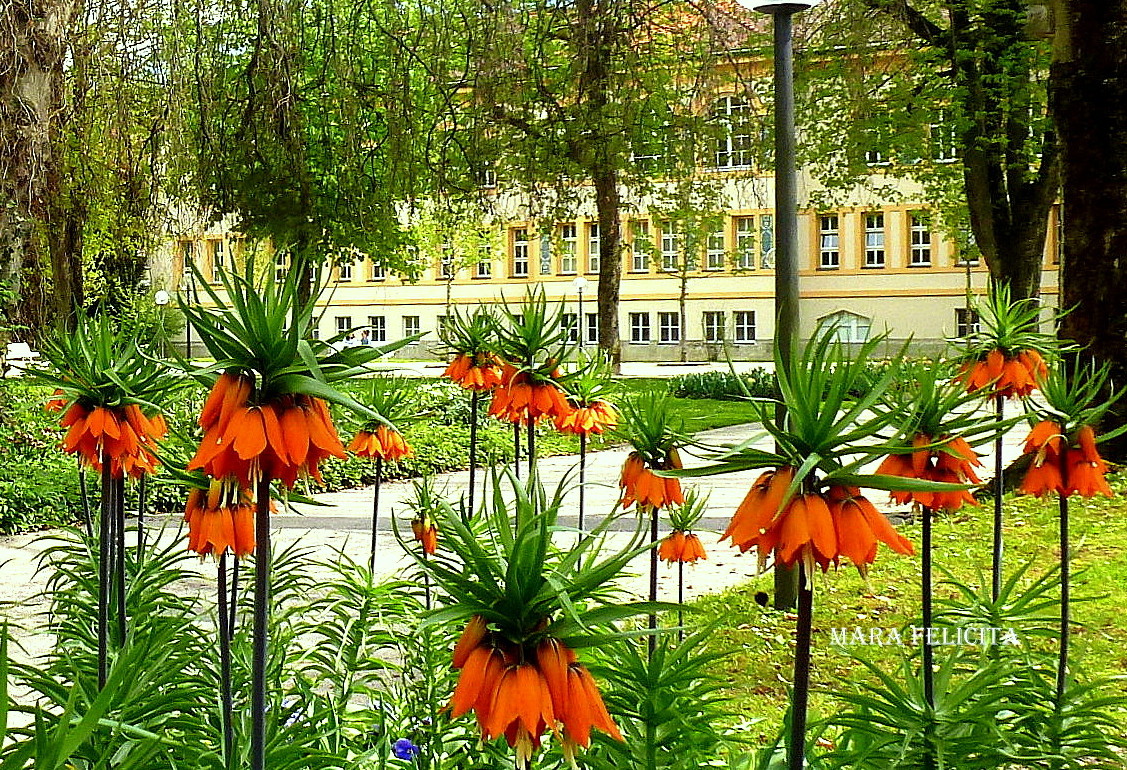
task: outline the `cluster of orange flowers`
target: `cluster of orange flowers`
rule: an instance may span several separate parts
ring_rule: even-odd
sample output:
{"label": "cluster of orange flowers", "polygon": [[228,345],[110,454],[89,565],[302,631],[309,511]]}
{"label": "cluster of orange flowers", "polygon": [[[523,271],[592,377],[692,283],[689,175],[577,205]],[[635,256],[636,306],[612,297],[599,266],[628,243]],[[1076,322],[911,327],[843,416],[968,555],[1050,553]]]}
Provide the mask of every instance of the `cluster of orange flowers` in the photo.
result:
{"label": "cluster of orange flowers", "polygon": [[841,557],[848,558],[863,574],[875,558],[880,541],[897,553],[913,554],[912,543],[895,531],[885,516],[854,487],[831,486],[825,494],[811,493],[794,494],[783,506],[784,497],[794,479],[795,469],[788,466],[762,474],[742,502],[721,539],[729,538],[743,552],[755,546],[762,564],[773,551],[777,560],[789,566],[801,560],[809,571],[816,562],[825,572],[831,563],[839,565]]}
{"label": "cluster of orange flowers", "polygon": [[254,510],[249,491],[232,480],[212,479],[208,490],[193,488],[189,494],[184,518],[189,528],[189,549],[201,555],[221,555],[229,548],[237,557],[242,558],[253,553],[255,548]]}
{"label": "cluster of orange flowers", "polygon": [[474,355],[457,355],[442,374],[467,390],[492,390],[501,385],[501,362],[496,356],[489,353],[478,353]]}
{"label": "cluster of orange flowers", "polygon": [[687,533],[681,530],[673,530],[673,532],[661,541],[658,553],[659,558],[672,564],[676,562],[685,563],[690,563],[707,558],[703,545],[697,535],[693,533]]}
{"label": "cluster of orange flowers", "polygon": [[977,361],[968,361],[962,364],[958,378],[967,385],[967,391],[976,391],[991,387],[994,394],[1009,398],[1028,396],[1037,387],[1037,383],[1047,375],[1048,367],[1040,353],[1032,349],[1024,350],[1014,355],[1007,355],[1002,349],[996,348],[988,353],[984,359]]}
{"label": "cluster of orange flowers", "polygon": [[379,425],[375,431],[363,430],[358,431],[348,448],[358,456],[371,459],[378,459],[386,461],[396,461],[403,458],[413,456],[414,450],[406,441],[401,433],[394,429],[384,425]]}
{"label": "cluster of orange flowers", "polygon": [[[158,463],[153,452],[155,444],[167,434],[167,426],[163,417],[158,413],[149,419],[136,403],[121,407],[87,406],[76,400],[61,418],[61,426],[68,429],[63,442],[63,449],[69,453],[78,453],[86,463],[97,470],[101,470],[103,456],[109,459],[113,477],[120,478],[127,474],[138,478],[145,473],[153,473]],[[46,405],[50,409],[61,408],[60,400],[56,399]]]}
{"label": "cluster of orange flowers", "polygon": [[421,543],[424,553],[431,555],[435,554],[437,550],[437,541],[438,531],[436,523],[428,517],[417,517],[411,521],[411,526],[413,537],[417,542]]}
{"label": "cluster of orange flowers", "polygon": [[202,409],[199,422],[205,433],[199,449],[188,466],[188,470],[201,469],[214,478],[236,477],[243,485],[251,486],[265,474],[292,488],[301,473],[308,473],[320,481],[318,463],[330,456],[345,458],[345,452],[331,419],[327,405],[323,400],[300,394],[285,394],[272,403],[250,404],[254,381],[249,375],[226,372],[219,377]]}
{"label": "cluster of orange flowers", "polygon": [[[941,437],[935,441],[928,435],[920,433],[913,438],[914,452],[889,455],[876,470],[878,474],[958,484],[981,483],[973,468],[982,464],[977,455],[967,442],[961,437]],[[973,505],[978,504],[967,489],[946,492],[896,491],[891,492],[892,499],[901,504],[914,501],[933,510],[958,510],[965,503]]]}
{"label": "cluster of orange flowers", "polygon": [[544,417],[554,420],[560,420],[574,409],[563,390],[553,382],[535,381],[529,373],[506,364],[503,369],[501,385],[496,388],[488,411],[489,415],[514,424],[526,424],[539,422]]}
{"label": "cluster of orange flowers", "polygon": [[546,637],[533,648],[515,645],[489,630],[486,620],[475,615],[467,625],[454,650],[453,665],[462,670],[450,704],[451,716],[455,718],[473,710],[484,738],[490,740],[503,736],[511,747],[516,749],[519,767],[523,767],[540,744],[543,733],[550,729],[558,736],[566,756],[572,759],[578,746],[589,747],[591,728],[597,728],[622,741],[622,736],[607,711],[594,679],[569,648],[557,639]]}
{"label": "cluster of orange flowers", "polygon": [[1079,427],[1074,440],[1075,446],[1066,445],[1062,427],[1053,421],[1042,421],[1033,428],[1026,440],[1023,453],[1032,456],[1033,461],[1020,486],[1022,492],[1040,497],[1049,492],[1090,497],[1100,494],[1112,497],[1112,492],[1105,478],[1107,467],[1096,447],[1094,430],[1089,426]]}
{"label": "cluster of orange flowers", "polygon": [[[620,487],[623,491],[622,504],[624,509],[636,503],[641,507],[662,508],[666,506],[684,504],[684,499],[679,479],[658,477],[649,467],[639,452],[635,451],[630,453],[624,464],[620,480]],[[663,470],[679,469],[683,467],[677,450],[673,449],[669,451],[665,460],[658,469]]]}
{"label": "cluster of orange flowers", "polygon": [[619,419],[618,413],[610,403],[602,399],[597,399],[585,406],[580,406],[556,418],[555,426],[559,432],[580,435],[601,434],[617,426]]}

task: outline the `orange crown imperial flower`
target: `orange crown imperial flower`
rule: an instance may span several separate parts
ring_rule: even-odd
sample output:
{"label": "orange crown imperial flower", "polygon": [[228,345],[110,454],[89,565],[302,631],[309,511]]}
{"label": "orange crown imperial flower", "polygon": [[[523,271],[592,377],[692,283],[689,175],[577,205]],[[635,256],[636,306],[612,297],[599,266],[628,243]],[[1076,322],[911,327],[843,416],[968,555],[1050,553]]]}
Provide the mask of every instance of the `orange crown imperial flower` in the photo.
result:
{"label": "orange crown imperial flower", "polygon": [[556,418],[556,427],[560,432],[581,435],[600,434],[617,426],[619,421],[619,416],[613,405],[602,399],[597,399],[585,406],[581,406],[562,416]]}
{"label": "orange crown imperial flower", "polygon": [[693,563],[698,560],[707,558],[703,545],[697,535],[692,533],[686,533],[680,530],[675,530],[669,535],[663,539],[659,547],[659,558],[670,563]]}
{"label": "orange crown imperial flower", "polygon": [[574,410],[564,392],[554,381],[535,381],[528,372],[518,370],[510,365],[505,365],[502,377],[502,383],[495,391],[488,411],[489,415],[514,424],[522,424],[535,423],[545,417],[557,421]]}
{"label": "orange crown imperial flower", "polygon": [[147,417],[136,403],[120,407],[87,406],[76,400],[64,414],[59,424],[69,429],[62,442],[65,452],[79,454],[87,464],[97,470],[102,470],[102,456],[109,457],[112,476],[119,478],[127,474],[138,477],[155,471],[157,463],[153,450],[155,443],[167,434],[167,426],[162,416]]}
{"label": "orange crown imperial flower", "polygon": [[189,549],[203,556],[209,554],[218,557],[229,549],[236,557],[243,558],[255,551],[254,506],[251,500],[250,491],[241,487],[236,479],[212,479],[208,490],[193,488],[189,494],[184,516],[188,526]]}
{"label": "orange crown imperial flower", "polygon": [[958,378],[967,386],[968,393],[991,388],[992,394],[1008,398],[1029,396],[1048,372],[1048,368],[1042,356],[1038,351],[1031,349],[1021,351],[1015,355],[1009,356],[1000,348],[994,348],[982,360],[963,362]]}
{"label": "orange crown imperial flower", "polygon": [[[921,433],[913,437],[914,451],[889,455],[881,462],[876,474],[949,483],[981,483],[974,469],[983,465],[972,447],[961,437],[942,437],[934,441],[928,435]],[[890,491],[890,497],[900,504],[915,502],[932,509],[958,510],[964,504],[978,505],[976,500],[966,489],[955,491],[932,492],[912,491]],[[927,448],[934,443],[941,446]]]}
{"label": "orange crown imperial flower", "polygon": [[1094,431],[1089,425],[1081,426],[1077,431],[1072,445],[1066,446],[1062,427],[1057,423],[1050,421],[1042,421],[1031,430],[1024,447],[1024,453],[1032,456],[1032,462],[1019,488],[1022,492],[1040,497],[1050,492],[1056,492],[1065,496],[1076,495],[1089,498],[1099,494],[1111,497],[1112,492],[1105,478],[1107,465],[1097,451]]}
{"label": "orange crown imperial flower", "polygon": [[814,493],[794,494],[784,506],[783,499],[794,478],[794,467],[785,466],[761,475],[741,504],[721,539],[729,538],[743,551],[756,547],[761,565],[765,565],[767,555],[773,552],[777,560],[789,566],[801,561],[811,572],[815,563],[825,571],[831,563],[839,564],[842,556],[849,558],[863,573],[875,558],[878,541],[885,543],[898,553],[912,554],[912,544],[896,532],[883,515],[853,487],[831,487],[826,495]]}
{"label": "orange crown imperial flower", "polygon": [[[624,464],[620,480],[620,487],[623,491],[622,507],[627,508],[634,504],[643,507],[662,508],[671,505],[680,505],[685,503],[679,479],[658,477],[649,467],[639,452],[635,451],[629,454]],[[660,470],[680,469],[682,465],[677,449],[671,449],[664,461],[655,467]]]}
{"label": "orange crown imperial flower", "polygon": [[565,755],[572,760],[578,746],[589,747],[592,728],[598,728],[620,741],[622,736],[606,709],[594,679],[569,648],[557,639],[547,636],[534,646],[521,647],[498,637],[487,629],[487,624],[479,615],[469,621],[455,649],[453,665],[461,670],[449,708],[453,718],[474,710],[484,739],[491,740],[503,736],[516,751],[519,766],[524,766],[540,744],[543,733],[550,729],[559,736]]}
{"label": "orange crown imperial flower", "polygon": [[397,430],[380,424],[374,432],[365,429],[359,430],[347,449],[362,457],[373,459],[378,459],[391,462],[414,455],[414,450]]}
{"label": "orange crown imperial flower", "polygon": [[245,485],[253,485],[264,473],[292,488],[300,474],[307,473],[320,481],[319,462],[330,456],[345,458],[345,452],[332,421],[327,405],[323,400],[301,394],[287,394],[276,397],[269,403],[252,404],[253,379],[247,375],[225,372],[218,379],[202,409],[199,424],[206,430],[198,451],[188,465],[188,470],[201,469],[215,478],[235,477]]}
{"label": "orange crown imperial flower", "polygon": [[444,376],[465,389],[477,391],[492,391],[502,384],[502,366],[500,360],[492,354],[479,353],[472,355],[462,354],[455,356],[443,373]]}
{"label": "orange crown imperial flower", "polygon": [[428,517],[417,517],[411,521],[411,526],[414,540],[421,543],[425,554],[431,555],[435,554],[437,550],[437,541],[438,531],[436,523]]}

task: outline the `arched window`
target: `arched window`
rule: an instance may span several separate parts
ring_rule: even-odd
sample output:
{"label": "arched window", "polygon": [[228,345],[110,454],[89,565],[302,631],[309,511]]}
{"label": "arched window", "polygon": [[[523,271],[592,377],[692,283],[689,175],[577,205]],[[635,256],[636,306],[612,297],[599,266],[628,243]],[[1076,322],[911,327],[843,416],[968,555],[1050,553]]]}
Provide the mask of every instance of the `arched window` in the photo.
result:
{"label": "arched window", "polygon": [[845,343],[859,343],[868,340],[871,328],[871,319],[854,313],[843,310],[820,318],[818,322],[818,334],[832,329],[835,335],[836,340]]}

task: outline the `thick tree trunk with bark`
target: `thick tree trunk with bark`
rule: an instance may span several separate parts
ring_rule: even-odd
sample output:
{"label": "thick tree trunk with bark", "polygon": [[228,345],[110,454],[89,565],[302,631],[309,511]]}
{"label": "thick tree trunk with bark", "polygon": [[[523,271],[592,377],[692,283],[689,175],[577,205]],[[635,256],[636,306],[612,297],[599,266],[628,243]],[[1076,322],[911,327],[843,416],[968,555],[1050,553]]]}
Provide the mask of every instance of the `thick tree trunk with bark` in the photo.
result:
{"label": "thick tree trunk with bark", "polygon": [[[598,345],[610,358],[614,370],[618,372],[621,361],[621,351],[619,327],[619,311],[622,264],[621,199],[617,171],[608,163],[606,168],[593,177],[599,226],[599,276],[597,296],[598,300]],[[582,333],[584,319],[579,319],[579,327]]]}
{"label": "thick tree trunk with bark", "polygon": [[[1056,0],[1054,17],[1058,38],[1051,78],[1052,111],[1063,145],[1064,250],[1062,272],[1062,306],[1072,309],[1063,322],[1061,335],[1082,345],[1099,361],[1112,365],[1114,385],[1121,387],[1127,382],[1127,0]],[[1108,427],[1127,423],[1127,404],[1121,402],[1107,419]],[[1127,461],[1127,440],[1119,438],[1109,450],[1119,462]]]}

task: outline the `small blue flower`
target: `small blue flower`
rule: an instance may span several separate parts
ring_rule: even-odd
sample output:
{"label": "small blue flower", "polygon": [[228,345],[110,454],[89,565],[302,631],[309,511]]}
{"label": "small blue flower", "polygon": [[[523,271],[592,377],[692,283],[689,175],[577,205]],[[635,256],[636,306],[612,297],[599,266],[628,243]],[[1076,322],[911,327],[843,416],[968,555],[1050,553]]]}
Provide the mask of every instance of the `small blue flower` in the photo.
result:
{"label": "small blue flower", "polygon": [[404,760],[411,760],[420,754],[420,748],[408,738],[400,738],[393,744],[393,753],[395,757]]}

